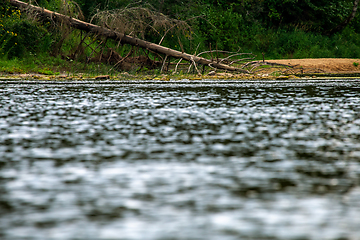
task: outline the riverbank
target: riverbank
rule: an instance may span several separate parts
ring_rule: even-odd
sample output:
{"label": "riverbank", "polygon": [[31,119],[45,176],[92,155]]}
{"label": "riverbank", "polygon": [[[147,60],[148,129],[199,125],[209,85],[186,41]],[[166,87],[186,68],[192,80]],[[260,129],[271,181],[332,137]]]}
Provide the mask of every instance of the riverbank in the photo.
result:
{"label": "riverbank", "polygon": [[268,62],[283,64],[290,65],[295,73],[303,71],[304,73],[308,72],[315,73],[340,74],[360,73],[360,59],[338,58],[321,58],[317,59],[290,59],[272,60],[268,60]]}
{"label": "riverbank", "polygon": [[95,71],[81,73],[77,72],[71,72],[67,71],[62,73],[58,72],[55,74],[50,71],[46,73],[39,71],[23,73],[11,72],[0,72],[0,80],[12,79],[21,80],[80,80],[84,79],[107,80],[135,79],[152,80],[168,80],[187,79],[191,80],[212,79],[252,79],[256,78],[269,79],[287,79],[303,77],[308,78],[339,77],[356,77],[360,76],[360,59],[338,58],[320,58],[318,59],[289,59],[267,60],[265,62],[273,64],[282,64],[275,66],[265,66],[256,71],[252,74],[239,74],[228,72],[211,72],[203,75],[187,74],[174,74],[168,73],[164,74],[156,73],[153,74],[143,73],[113,72],[109,74],[101,74],[105,72],[93,72]]}

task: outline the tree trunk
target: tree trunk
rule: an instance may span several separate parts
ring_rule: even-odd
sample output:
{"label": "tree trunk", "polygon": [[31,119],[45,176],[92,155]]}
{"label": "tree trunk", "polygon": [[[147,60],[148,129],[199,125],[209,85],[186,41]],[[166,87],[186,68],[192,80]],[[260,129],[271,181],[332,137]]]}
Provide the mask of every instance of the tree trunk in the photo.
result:
{"label": "tree trunk", "polygon": [[334,28],[329,31],[328,34],[328,35],[332,35],[343,30],[355,17],[358,9],[359,2],[360,0],[355,0],[353,4],[352,12],[351,13],[348,17],[348,18],[344,20],[344,21]]}
{"label": "tree trunk", "polygon": [[20,1],[16,0],[8,0],[12,5],[23,9],[26,11],[31,11],[36,13],[42,17],[49,18],[56,22],[62,22],[74,28],[88,32],[92,32],[105,37],[118,41],[122,43],[128,44],[150,50],[154,52],[180,59],[184,59],[188,61],[193,62],[204,65],[210,65],[215,68],[231,71],[234,71],[247,73],[248,71],[243,69],[234,67],[204,58],[185,53],[175,50],[156,44],[139,39],[134,37],[128,36],[122,33],[115,31],[89,23],[58,13]]}

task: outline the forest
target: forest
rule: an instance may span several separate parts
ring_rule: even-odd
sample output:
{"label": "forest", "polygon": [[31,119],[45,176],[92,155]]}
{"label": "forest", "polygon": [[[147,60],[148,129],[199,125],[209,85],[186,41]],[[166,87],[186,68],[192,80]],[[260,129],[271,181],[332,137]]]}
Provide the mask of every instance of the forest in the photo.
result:
{"label": "forest", "polygon": [[[359,0],[216,0],[105,0],[96,0],[92,1],[82,0],[25,0],[25,2],[110,29],[176,50],[193,54],[207,51],[208,53],[224,51],[238,53],[252,53],[255,59],[310,58],[358,58],[360,54],[360,18],[357,12]],[[71,29],[65,24],[55,23],[49,19],[42,19],[34,14],[13,6],[6,0],[0,3],[0,71],[17,72],[26,71],[31,68],[38,72],[49,73],[57,72],[70,66],[77,68],[92,68],[111,70],[118,62],[115,55],[111,55],[113,50],[121,57],[130,54],[139,56],[150,54],[116,42],[110,42],[98,36]],[[110,57],[115,62],[110,66]]]}

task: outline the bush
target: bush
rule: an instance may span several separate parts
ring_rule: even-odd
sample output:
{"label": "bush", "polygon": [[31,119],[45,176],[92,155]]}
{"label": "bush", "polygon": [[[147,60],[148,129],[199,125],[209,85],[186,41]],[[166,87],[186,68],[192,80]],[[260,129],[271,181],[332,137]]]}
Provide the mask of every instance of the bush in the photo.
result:
{"label": "bush", "polygon": [[45,52],[49,50],[51,44],[51,40],[50,35],[46,29],[38,23],[33,21],[28,20],[22,17],[20,10],[2,5],[4,6],[0,6],[0,11],[3,17],[0,20],[0,55],[10,58],[19,58],[23,57],[27,54],[35,53],[39,51]]}
{"label": "bush", "polygon": [[199,18],[198,29],[199,33],[205,41],[205,47],[209,47],[210,43],[213,49],[217,48],[222,50],[233,51],[237,51],[242,44],[244,44],[244,38],[248,38],[246,36],[246,25],[243,18],[240,14],[233,11],[232,7],[222,11],[212,6],[208,6],[203,13],[204,13],[204,18]]}

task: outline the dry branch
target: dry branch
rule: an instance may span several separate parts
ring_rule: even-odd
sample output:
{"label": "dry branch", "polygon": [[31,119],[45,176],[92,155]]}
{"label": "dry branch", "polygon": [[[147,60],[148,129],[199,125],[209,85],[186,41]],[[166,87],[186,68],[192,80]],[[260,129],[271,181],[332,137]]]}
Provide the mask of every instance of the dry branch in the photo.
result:
{"label": "dry branch", "polygon": [[106,38],[112,39],[123,43],[128,44],[150,50],[156,53],[162,54],[176,58],[181,59],[181,58],[190,62],[204,65],[208,65],[216,68],[225,70],[230,71],[234,71],[247,73],[248,71],[242,68],[237,68],[213,61],[208,59],[185,53],[162,46],[133,37],[124,34],[104,27],[99,26],[89,23],[58,13],[20,1],[16,0],[8,0],[12,5],[23,9],[26,11],[31,11],[37,13],[39,16],[53,20],[55,22],[60,22],[68,25],[72,27],[86,32],[90,32],[95,33]]}
{"label": "dry branch", "polygon": [[268,65],[268,66],[277,67],[282,67],[293,68],[293,66],[284,64],[275,63],[263,61],[251,61],[253,62],[249,62],[243,65],[242,68],[247,68],[251,67],[251,70],[250,68],[249,73],[254,73],[254,71],[252,71],[258,67]]}

